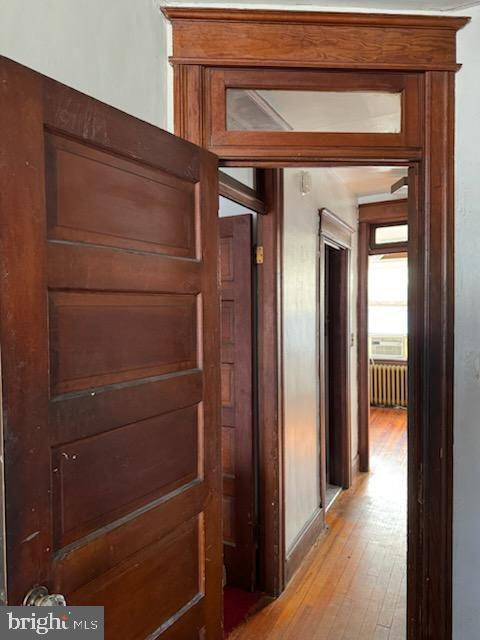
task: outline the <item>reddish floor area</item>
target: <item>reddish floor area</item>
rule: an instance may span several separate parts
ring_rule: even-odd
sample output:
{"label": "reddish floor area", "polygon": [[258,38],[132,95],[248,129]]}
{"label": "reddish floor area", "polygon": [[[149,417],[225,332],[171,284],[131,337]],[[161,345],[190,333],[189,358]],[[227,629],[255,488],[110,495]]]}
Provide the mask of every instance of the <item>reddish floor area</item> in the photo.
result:
{"label": "reddish floor area", "polygon": [[232,630],[244,622],[249,614],[262,597],[263,593],[255,592],[252,593],[231,587],[225,587],[224,592],[224,636],[226,639]]}

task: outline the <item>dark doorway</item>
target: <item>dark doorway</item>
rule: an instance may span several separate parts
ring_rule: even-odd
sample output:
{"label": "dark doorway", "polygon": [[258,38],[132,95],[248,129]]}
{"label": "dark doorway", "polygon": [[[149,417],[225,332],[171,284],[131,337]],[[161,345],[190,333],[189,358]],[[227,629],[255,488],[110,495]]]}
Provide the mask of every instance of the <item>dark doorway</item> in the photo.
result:
{"label": "dark doorway", "polygon": [[350,394],[350,293],[351,241],[353,229],[329,209],[323,208],[320,213],[319,264],[319,331],[320,335],[319,348],[320,420],[320,466],[321,472],[320,483],[322,503],[327,511],[341,491],[350,487],[352,482]]}
{"label": "dark doorway", "polygon": [[324,297],[325,310],[324,317],[324,349],[325,419],[326,507],[328,508],[342,488],[348,488],[350,457],[348,449],[349,410],[348,401],[348,324],[348,250],[325,242],[324,261],[325,284]]}
{"label": "dark doorway", "polygon": [[344,260],[344,253],[341,249],[327,245],[325,249],[325,366],[326,374],[325,378],[326,394],[325,413],[326,423],[326,465],[328,489],[343,486],[342,432],[345,425],[346,408],[338,391],[338,385],[343,385],[345,376],[344,359],[346,336],[345,307],[342,303],[342,280]]}

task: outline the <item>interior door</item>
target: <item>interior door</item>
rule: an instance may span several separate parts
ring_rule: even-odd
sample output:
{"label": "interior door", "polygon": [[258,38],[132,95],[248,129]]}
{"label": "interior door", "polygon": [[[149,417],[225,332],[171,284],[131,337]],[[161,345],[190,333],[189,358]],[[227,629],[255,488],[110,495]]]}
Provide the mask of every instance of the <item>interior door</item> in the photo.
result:
{"label": "interior door", "polygon": [[65,595],[68,605],[105,605],[107,640],[220,638],[222,595],[220,399],[217,192],[216,156],[10,61],[1,58],[2,218],[0,229],[0,325],[5,443],[8,602],[17,605],[34,584]]}
{"label": "interior door", "polygon": [[252,361],[253,355],[252,250],[252,218],[250,214],[220,219],[221,293],[222,330],[221,349],[223,470],[224,561],[227,575],[227,584],[251,590],[255,587],[256,545],[255,536],[255,474],[253,418],[253,380]]}

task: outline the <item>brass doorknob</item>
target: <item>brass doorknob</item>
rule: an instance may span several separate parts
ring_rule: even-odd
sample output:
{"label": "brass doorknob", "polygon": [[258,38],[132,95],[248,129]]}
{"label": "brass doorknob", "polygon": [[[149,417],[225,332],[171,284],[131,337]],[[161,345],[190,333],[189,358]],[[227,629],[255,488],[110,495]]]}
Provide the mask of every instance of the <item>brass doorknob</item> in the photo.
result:
{"label": "brass doorknob", "polygon": [[60,594],[49,594],[48,589],[44,586],[39,586],[39,585],[32,588],[25,597],[23,603],[24,606],[66,606],[66,601],[64,596]]}

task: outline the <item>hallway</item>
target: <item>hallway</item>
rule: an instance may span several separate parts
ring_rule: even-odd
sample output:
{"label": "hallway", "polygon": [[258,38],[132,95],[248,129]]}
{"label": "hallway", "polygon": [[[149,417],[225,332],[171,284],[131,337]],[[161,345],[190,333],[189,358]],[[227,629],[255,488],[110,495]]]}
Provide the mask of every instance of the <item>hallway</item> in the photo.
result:
{"label": "hallway", "polygon": [[371,473],[358,476],[351,490],[343,493],[327,516],[329,529],[292,581],[282,596],[255,615],[228,637],[233,640],[404,640],[406,621],[406,521],[407,465],[406,411],[372,408],[370,422],[371,454]]}

